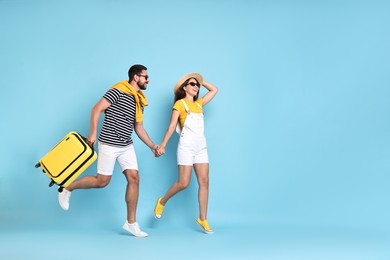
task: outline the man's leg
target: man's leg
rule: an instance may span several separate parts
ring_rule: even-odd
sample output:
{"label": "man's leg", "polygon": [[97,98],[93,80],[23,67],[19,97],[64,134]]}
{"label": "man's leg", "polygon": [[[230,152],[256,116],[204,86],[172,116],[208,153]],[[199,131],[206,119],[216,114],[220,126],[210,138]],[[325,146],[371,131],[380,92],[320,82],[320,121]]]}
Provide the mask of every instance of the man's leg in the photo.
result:
{"label": "man's leg", "polygon": [[102,188],[108,185],[110,181],[111,177],[111,175],[105,175],[97,174],[97,176],[86,176],[79,179],[70,184],[67,188],[63,189],[62,192],[59,192],[59,198],[58,196],[60,206],[65,210],[69,210],[69,202],[71,194],[72,191],[76,189]]}
{"label": "man's leg", "polygon": [[66,189],[67,190],[71,192],[72,191],[76,189],[81,189],[98,188],[102,188],[108,185],[111,179],[111,175],[106,175],[98,174],[95,176],[85,176],[75,181],[69,185]]}
{"label": "man's leg", "polygon": [[127,220],[123,226],[124,229],[129,232],[133,235],[137,237],[145,237],[149,235],[142,231],[136,221],[136,210],[138,201],[139,191],[139,177],[138,170],[127,169],[123,172],[127,180],[127,186],[126,190],[125,199],[127,206]]}
{"label": "man's leg", "polygon": [[128,169],[124,171],[124,174],[127,180],[127,185],[125,199],[127,206],[127,222],[132,223],[136,222],[136,209],[138,201],[139,191],[139,175],[137,170],[132,170]]}

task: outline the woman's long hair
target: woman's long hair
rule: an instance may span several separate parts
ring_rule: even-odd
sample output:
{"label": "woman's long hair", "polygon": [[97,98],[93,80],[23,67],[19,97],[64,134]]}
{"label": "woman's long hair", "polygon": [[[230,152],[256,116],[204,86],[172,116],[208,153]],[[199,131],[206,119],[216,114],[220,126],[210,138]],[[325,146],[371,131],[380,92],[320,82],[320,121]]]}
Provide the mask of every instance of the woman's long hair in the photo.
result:
{"label": "woman's long hair", "polygon": [[[183,82],[183,83],[178,89],[175,94],[175,97],[174,102],[175,102],[187,96],[184,90],[184,85],[185,87],[188,83],[190,79],[194,79],[199,85],[199,82],[194,78],[190,78]],[[200,89],[199,87],[198,92],[194,98],[194,103],[198,98]]]}

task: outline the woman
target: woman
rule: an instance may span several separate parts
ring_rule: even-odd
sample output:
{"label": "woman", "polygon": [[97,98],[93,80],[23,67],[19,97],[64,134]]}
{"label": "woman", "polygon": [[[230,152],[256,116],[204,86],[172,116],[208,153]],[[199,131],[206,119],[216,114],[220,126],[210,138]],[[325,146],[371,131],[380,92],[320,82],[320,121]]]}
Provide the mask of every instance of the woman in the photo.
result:
{"label": "woman", "polygon": [[[164,154],[166,146],[175,129],[180,135],[177,152],[178,170],[178,181],[171,186],[163,197],[158,198],[154,212],[156,219],[161,218],[165,206],[169,199],[177,193],[188,187],[191,177],[193,166],[195,171],[199,186],[198,198],[199,204],[199,215],[197,222],[202,228],[205,233],[210,234],[213,232],[208,223],[207,218],[209,175],[209,165],[206,141],[204,134],[204,130],[203,107],[211,101],[218,91],[217,87],[210,83],[203,80],[202,74],[194,73],[190,73],[179,79],[174,88],[175,101],[169,126],[165,134],[164,138],[157,151],[158,155]],[[208,91],[202,98],[198,98],[200,87],[203,85]]]}

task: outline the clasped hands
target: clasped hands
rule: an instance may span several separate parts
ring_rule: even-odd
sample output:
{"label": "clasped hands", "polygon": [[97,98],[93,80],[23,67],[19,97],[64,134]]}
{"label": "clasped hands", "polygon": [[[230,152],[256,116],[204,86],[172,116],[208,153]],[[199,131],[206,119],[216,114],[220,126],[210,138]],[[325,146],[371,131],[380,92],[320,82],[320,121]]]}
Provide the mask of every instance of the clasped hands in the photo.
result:
{"label": "clasped hands", "polygon": [[155,157],[159,157],[164,154],[165,154],[165,147],[161,147],[160,145],[154,145],[152,149],[152,153],[153,152]]}

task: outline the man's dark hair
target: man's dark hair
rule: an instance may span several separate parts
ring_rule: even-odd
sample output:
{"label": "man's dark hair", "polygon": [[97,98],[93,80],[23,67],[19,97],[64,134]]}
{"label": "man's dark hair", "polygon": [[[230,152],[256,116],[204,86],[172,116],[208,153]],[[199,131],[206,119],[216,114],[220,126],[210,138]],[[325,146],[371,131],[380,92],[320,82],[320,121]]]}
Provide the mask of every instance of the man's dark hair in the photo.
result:
{"label": "man's dark hair", "polygon": [[131,66],[128,72],[129,80],[130,82],[133,79],[134,75],[141,74],[143,70],[147,70],[147,68],[145,66],[138,64]]}

